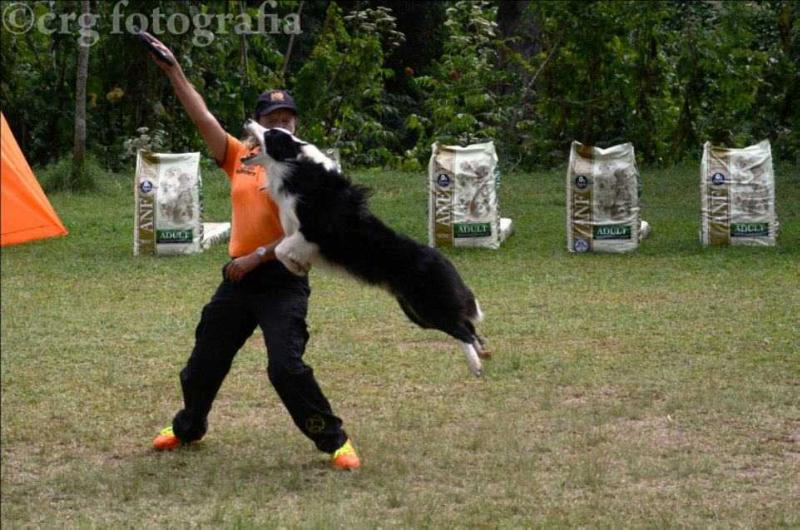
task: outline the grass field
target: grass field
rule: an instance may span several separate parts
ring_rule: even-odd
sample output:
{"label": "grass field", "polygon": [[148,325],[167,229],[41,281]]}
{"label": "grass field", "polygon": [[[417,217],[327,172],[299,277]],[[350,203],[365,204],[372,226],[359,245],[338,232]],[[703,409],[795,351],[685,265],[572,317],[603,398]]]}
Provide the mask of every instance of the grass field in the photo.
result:
{"label": "grass field", "polygon": [[[311,272],[310,344],[305,356],[360,451],[364,467],[355,473],[329,472],[325,458],[296,429],[267,381],[262,337],[255,335],[240,352],[211,413],[209,433],[202,443],[173,453],[155,454],[149,449],[152,436],[170,421],[181,402],[177,375],[191,349],[200,310],[217,285],[227,250],[221,245],[198,257],[136,258],[131,256],[133,211],[130,176],[109,178],[95,195],[52,195],[51,200],[71,232],[70,236],[2,250],[2,528],[38,527],[415,528],[623,527],[800,527],[800,174],[795,166],[778,167],[778,212],[782,227],[778,247],[702,249],[697,242],[699,207],[697,165],[666,170],[644,171],[643,217],[653,225],[652,238],[630,255],[570,255],[565,251],[563,170],[504,176],[500,195],[503,214],[513,218],[518,231],[499,251],[447,251],[479,298],[487,318],[481,328],[495,354],[480,381],[470,375],[459,348],[442,334],[414,328],[386,294],[324,271]],[[424,241],[426,209],[423,175],[364,170],[354,178],[377,189],[372,208],[392,226]],[[228,216],[227,186],[219,172],[206,172],[206,218],[221,221]]]}

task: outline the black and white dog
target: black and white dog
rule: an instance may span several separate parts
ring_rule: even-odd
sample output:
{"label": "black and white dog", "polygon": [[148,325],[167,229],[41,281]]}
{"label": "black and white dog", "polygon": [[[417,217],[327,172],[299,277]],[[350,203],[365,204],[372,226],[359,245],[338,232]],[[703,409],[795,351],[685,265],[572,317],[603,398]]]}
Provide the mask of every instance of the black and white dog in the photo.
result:
{"label": "black and white dog", "polygon": [[450,261],[437,250],[423,245],[390,229],[369,211],[367,201],[369,189],[351,183],[320,150],[283,129],[266,129],[256,122],[249,119],[244,128],[261,143],[261,154],[243,160],[246,165],[264,164],[268,177],[268,191],[279,207],[281,223],[286,236],[275,248],[277,258],[292,272],[299,275],[305,274],[313,264],[322,261],[343,269],[360,280],[386,289],[394,296],[409,319],[421,327],[438,329],[452,336],[460,342],[472,372],[478,377],[483,372],[480,358],[489,356],[482,339],[476,334],[475,324],[483,319],[483,315],[471,290],[467,287]]}

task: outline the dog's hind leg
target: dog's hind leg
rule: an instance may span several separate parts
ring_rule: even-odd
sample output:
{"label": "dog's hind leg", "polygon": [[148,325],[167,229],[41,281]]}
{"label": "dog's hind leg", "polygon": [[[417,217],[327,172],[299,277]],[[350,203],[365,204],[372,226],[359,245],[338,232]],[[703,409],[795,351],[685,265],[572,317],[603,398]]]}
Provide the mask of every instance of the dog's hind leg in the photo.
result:
{"label": "dog's hind leg", "polygon": [[[473,332],[470,331],[470,326],[461,324],[449,329],[441,329],[458,340],[460,343],[470,369],[475,376],[480,377],[482,374],[482,364],[480,360],[479,351],[475,345],[477,341]],[[474,327],[471,329],[474,331]]]}
{"label": "dog's hind leg", "polygon": [[[486,356],[482,340],[477,336],[475,328],[470,320],[448,312],[436,312],[424,311],[424,304],[421,311],[416,310],[415,306],[402,296],[396,295],[399,304],[408,318],[421,327],[439,329],[459,341],[466,358],[469,368],[474,375],[480,377],[482,373],[482,364],[479,357]],[[428,322],[419,312],[427,313]],[[452,315],[451,318],[440,318],[444,315]],[[439,319],[435,320],[438,315]]]}
{"label": "dog's hind leg", "polygon": [[433,327],[432,325],[424,321],[413,308],[403,297],[397,296],[397,300],[401,308],[405,314],[412,322],[425,329],[429,329]]}
{"label": "dog's hind leg", "polygon": [[471,371],[476,377],[480,377],[482,374],[482,364],[477,351],[473,344],[461,342],[462,350],[463,350],[469,367]]}

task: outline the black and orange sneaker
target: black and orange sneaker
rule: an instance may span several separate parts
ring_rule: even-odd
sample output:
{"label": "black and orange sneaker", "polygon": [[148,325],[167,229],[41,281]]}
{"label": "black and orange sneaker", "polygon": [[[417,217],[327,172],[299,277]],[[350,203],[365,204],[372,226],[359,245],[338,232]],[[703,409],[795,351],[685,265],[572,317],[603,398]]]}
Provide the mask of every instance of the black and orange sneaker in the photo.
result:
{"label": "black and orange sneaker", "polygon": [[352,470],[360,467],[360,460],[349,438],[343,445],[332,454],[330,464],[333,469],[342,470]]}
{"label": "black and orange sneaker", "polygon": [[158,451],[169,451],[178,448],[182,443],[174,433],[171,425],[161,430],[157,436],[153,439],[153,448]]}

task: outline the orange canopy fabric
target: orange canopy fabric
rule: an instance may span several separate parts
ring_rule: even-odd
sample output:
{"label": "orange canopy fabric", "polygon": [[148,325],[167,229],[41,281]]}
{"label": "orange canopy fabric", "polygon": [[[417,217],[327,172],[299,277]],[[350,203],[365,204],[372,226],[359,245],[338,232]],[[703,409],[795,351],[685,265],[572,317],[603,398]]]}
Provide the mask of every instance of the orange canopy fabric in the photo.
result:
{"label": "orange canopy fabric", "polygon": [[2,160],[0,167],[0,246],[25,242],[50,237],[66,235],[68,232],[55,212],[22,153],[4,116],[0,113],[1,128],[0,133],[0,152]]}

